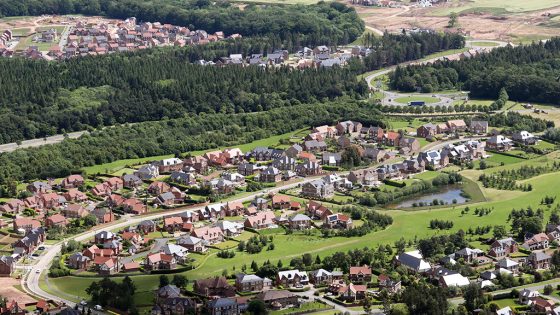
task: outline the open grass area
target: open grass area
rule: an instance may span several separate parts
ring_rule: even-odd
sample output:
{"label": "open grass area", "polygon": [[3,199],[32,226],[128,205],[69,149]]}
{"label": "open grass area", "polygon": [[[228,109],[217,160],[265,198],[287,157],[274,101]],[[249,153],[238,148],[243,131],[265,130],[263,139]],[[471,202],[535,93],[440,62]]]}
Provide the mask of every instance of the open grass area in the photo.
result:
{"label": "open grass area", "polygon": [[430,104],[435,103],[440,101],[440,99],[435,97],[428,96],[424,96],[412,95],[414,96],[409,96],[397,98],[396,97],[395,101],[402,104],[407,104],[410,102],[425,102],[426,104]]}
{"label": "open grass area", "polygon": [[268,314],[273,315],[283,315],[296,314],[300,314],[303,312],[310,312],[314,310],[321,310],[330,309],[333,307],[317,302],[311,302],[300,305],[300,307],[294,307],[282,310],[274,311],[273,311]]}
{"label": "open grass area", "polygon": [[494,47],[498,46],[498,44],[494,42],[486,42],[480,41],[477,41],[469,43],[474,46],[483,47]]}

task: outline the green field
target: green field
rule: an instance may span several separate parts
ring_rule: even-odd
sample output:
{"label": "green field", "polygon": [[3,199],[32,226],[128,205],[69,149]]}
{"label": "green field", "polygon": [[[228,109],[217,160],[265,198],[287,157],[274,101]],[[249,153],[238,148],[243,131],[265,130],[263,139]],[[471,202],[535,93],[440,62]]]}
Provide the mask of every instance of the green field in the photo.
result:
{"label": "green field", "polygon": [[408,104],[409,102],[416,101],[422,101],[426,103],[427,104],[432,104],[440,101],[440,99],[435,97],[427,96],[422,96],[414,95],[412,96],[400,97],[395,99],[394,101],[403,104]]}
{"label": "green field", "polygon": [[[538,10],[542,10],[558,6],[558,0],[539,0],[535,1],[513,0],[475,0],[473,1],[461,1],[461,5],[456,7],[438,8],[432,10],[431,14],[438,16],[448,16],[451,12],[464,13],[485,12],[495,14],[504,14],[526,12]],[[458,0],[454,0],[453,2],[459,2]]]}
{"label": "green field", "polygon": [[474,41],[476,42],[471,42],[469,43],[473,46],[484,47],[494,47],[498,46],[498,44],[494,42],[488,42],[478,41]]}
{"label": "green field", "polygon": [[241,3],[256,4],[280,4],[297,5],[299,4],[304,5],[308,5],[315,4],[319,1],[317,0],[233,0],[233,1]]}

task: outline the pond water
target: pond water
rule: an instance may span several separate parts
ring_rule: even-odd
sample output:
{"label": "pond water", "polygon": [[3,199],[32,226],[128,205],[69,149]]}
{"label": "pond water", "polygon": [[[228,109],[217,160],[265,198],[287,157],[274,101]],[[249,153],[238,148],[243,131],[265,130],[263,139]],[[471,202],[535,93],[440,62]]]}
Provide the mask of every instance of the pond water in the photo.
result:
{"label": "pond water", "polygon": [[435,199],[437,199],[439,205],[444,204],[453,204],[453,200],[456,200],[456,204],[461,204],[465,203],[469,200],[462,195],[462,189],[455,187],[449,187],[439,191],[427,194],[419,195],[406,199],[398,203],[389,205],[388,208],[410,208],[414,207],[415,202],[419,206],[420,203],[424,203],[424,206],[428,206],[432,204]]}

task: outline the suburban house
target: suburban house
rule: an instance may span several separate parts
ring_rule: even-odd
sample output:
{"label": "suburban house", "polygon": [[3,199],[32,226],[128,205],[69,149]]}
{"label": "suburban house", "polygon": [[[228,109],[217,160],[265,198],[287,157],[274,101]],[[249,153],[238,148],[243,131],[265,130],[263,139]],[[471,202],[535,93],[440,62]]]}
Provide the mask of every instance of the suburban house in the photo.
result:
{"label": "suburban house", "polygon": [[245,206],[239,201],[236,201],[232,202],[226,202],[226,204],[222,206],[226,216],[238,216],[244,213],[245,209]]}
{"label": "suburban house", "polygon": [[31,232],[30,231],[41,227],[41,223],[40,221],[24,217],[22,218],[18,218],[14,219],[12,223],[13,229],[19,233],[20,229],[21,230],[25,233]]}
{"label": "suburban house", "polygon": [[88,199],[87,195],[76,188],[72,188],[63,193],[62,196],[69,202],[83,202],[87,200],[89,200]]}
{"label": "suburban house", "polygon": [[78,204],[68,204],[62,211],[65,217],[70,218],[81,218],[87,216],[89,213],[82,205]]}
{"label": "suburban house", "polygon": [[296,164],[296,160],[297,159],[286,156],[280,157],[282,158],[277,159],[272,162],[272,166],[282,171],[288,170],[292,171],[295,170]]}
{"label": "suburban house", "polygon": [[264,279],[258,276],[254,275],[242,274],[237,274],[235,284],[237,291],[242,292],[259,292],[263,290],[264,286]]}
{"label": "suburban house", "polygon": [[262,301],[269,307],[277,306],[276,308],[280,307],[284,307],[288,305],[295,305],[298,301],[298,296],[286,290],[268,290],[262,291],[258,294],[257,293],[256,299]]}
{"label": "suburban house", "polygon": [[513,145],[513,140],[509,139],[502,135],[495,135],[486,140],[486,147],[490,150],[492,150],[502,152],[511,150]]}
{"label": "suburban house", "polygon": [[544,252],[532,252],[527,259],[527,260],[531,266],[535,269],[549,269],[551,265],[552,259],[552,257],[548,254]]}
{"label": "suburban house", "polygon": [[501,259],[496,263],[496,269],[499,270],[506,270],[511,272],[515,274],[518,272],[519,268],[519,263],[510,259],[506,257]]}
{"label": "suburban house", "polygon": [[344,300],[348,302],[352,302],[362,300],[365,298],[367,287],[366,285],[356,285],[352,283],[348,284],[350,285],[346,285],[342,286],[339,290],[340,294],[340,299]]}
{"label": "suburban house", "polygon": [[147,190],[150,194],[155,195],[159,195],[171,191],[171,186],[168,184],[164,182],[158,181],[153,181],[149,186]]}
{"label": "suburban house", "polygon": [[467,126],[464,120],[460,119],[458,120],[451,120],[447,121],[448,131],[448,132],[452,133],[461,132],[465,132],[467,128]]}
{"label": "suburban house", "polygon": [[325,182],[321,179],[310,182],[308,182],[302,185],[302,195],[307,197],[320,199],[333,197],[334,193],[334,185]]}
{"label": "suburban house", "polygon": [[243,232],[244,228],[244,226],[242,223],[223,220],[221,220],[216,223],[216,226],[222,231],[225,236],[230,237],[235,237],[239,235]]}
{"label": "suburban house", "polygon": [[389,131],[385,133],[382,140],[382,144],[383,144],[387,146],[397,146],[401,137],[401,134],[397,132],[391,131]]}
{"label": "suburban house", "polygon": [[194,292],[200,295],[207,297],[235,297],[235,287],[230,285],[225,277],[214,277],[216,278],[201,279],[195,280],[193,287]]}
{"label": "suburban house", "polygon": [[322,173],[322,168],[320,164],[315,161],[308,159],[307,159],[302,163],[298,164],[296,167],[296,173],[301,176],[309,176],[318,175]]}
{"label": "suburban house", "polygon": [[195,156],[193,157],[187,158],[183,161],[185,166],[191,167],[195,169],[197,173],[203,173],[207,171],[208,169],[208,160],[205,158],[201,156]]}
{"label": "suburban house", "polygon": [[62,180],[61,185],[62,187],[66,189],[77,188],[83,185],[84,183],[84,179],[81,175],[77,174],[74,174],[67,177]]}
{"label": "suburban house", "polygon": [[415,153],[419,151],[420,149],[420,144],[418,140],[419,139],[407,137],[401,137],[399,141],[398,146],[402,149],[407,149],[407,154],[411,153]]}
{"label": "suburban house", "polygon": [[437,134],[438,134],[437,126],[431,123],[427,123],[417,128],[417,135],[418,137],[427,138],[435,136]]}
{"label": "suburban house", "polygon": [[90,267],[91,259],[88,257],[79,252],[71,255],[68,259],[68,266],[73,269],[77,269],[86,270]]}
{"label": "suburban house", "polygon": [[289,226],[291,229],[298,230],[309,229],[311,226],[312,220],[307,215],[301,214],[297,214],[289,218]]}
{"label": "suburban house", "polygon": [[166,159],[154,162],[153,165],[157,167],[160,174],[163,173],[169,173],[173,171],[181,171],[183,167],[183,163],[184,164],[182,160],[177,158],[168,158],[170,159]]}
{"label": "suburban house", "polygon": [[322,156],[322,163],[323,165],[332,166],[340,166],[342,161],[342,154],[339,152],[334,153],[330,152],[325,152]]}
{"label": "suburban house", "polygon": [[415,251],[407,252],[400,254],[395,257],[396,264],[403,266],[412,271],[419,273],[423,273],[428,271],[432,268],[430,264],[424,260],[420,252],[417,250]]}
{"label": "suburban house", "polygon": [[327,150],[327,144],[323,141],[311,140],[307,140],[309,141],[304,141],[303,146],[304,150],[310,152],[322,152]]}
{"label": "suburban house", "polygon": [[289,209],[291,200],[289,196],[283,195],[279,195],[277,194],[272,197],[272,208],[275,209]]}
{"label": "suburban house", "polygon": [[213,315],[235,315],[241,313],[240,309],[240,305],[237,303],[237,299],[233,298],[218,298],[207,301],[206,306],[205,304],[204,314]]}
{"label": "suburban house", "polygon": [[325,220],[328,216],[333,214],[332,211],[325,206],[321,203],[311,200],[310,200],[307,205],[306,210],[307,214],[312,217],[318,219]]}
{"label": "suburban house", "polygon": [[0,277],[7,277],[11,276],[11,275],[15,269],[16,263],[16,261],[13,257],[9,256],[0,256]]}
{"label": "suburban house", "polygon": [[124,187],[132,189],[140,187],[143,183],[142,179],[136,175],[132,174],[124,174],[122,177]]}
{"label": "suburban house", "polygon": [[362,128],[362,123],[353,121],[345,121],[343,122],[339,122],[335,127],[339,135],[355,133],[360,132]]}
{"label": "suburban house", "polygon": [[274,224],[275,215],[273,211],[267,210],[269,211],[262,211],[253,216],[249,216],[245,219],[244,224],[245,228],[259,229],[263,229],[272,227],[275,223]]}
{"label": "suburban house", "polygon": [[517,131],[512,134],[512,138],[514,142],[520,143],[524,145],[533,145],[537,143],[537,138],[532,134],[527,131]]}
{"label": "suburban house", "polygon": [[518,246],[516,242],[511,238],[508,238],[504,239],[494,241],[490,246],[489,255],[490,256],[495,258],[499,258],[504,257],[512,253],[514,253],[518,251]]}
{"label": "suburban house", "polygon": [[379,163],[387,159],[387,151],[381,149],[368,146],[369,147],[365,147],[364,153],[364,157],[369,159],[373,162]]}
{"label": "suburban house", "polygon": [[324,219],[324,223],[323,226],[333,229],[349,229],[353,227],[353,223],[351,218],[347,215],[341,213],[337,213],[328,216]]}
{"label": "suburban house", "polygon": [[456,287],[462,287],[467,286],[471,283],[470,282],[468,278],[463,276],[459,273],[451,273],[453,274],[444,275],[440,277],[439,282],[441,286],[445,288]]}
{"label": "suburban house", "polygon": [[384,274],[382,274],[378,276],[378,284],[380,288],[380,289],[384,289],[388,291],[388,292],[392,294],[397,293],[401,291],[401,281],[396,281],[392,279],[388,276]]}
{"label": "suburban house", "polygon": [[305,285],[309,283],[309,278],[306,272],[295,269],[296,270],[279,271],[277,275],[276,282],[277,285],[281,285],[285,287],[300,285]]}
{"label": "suburban house", "polygon": [[68,223],[68,219],[64,216],[60,214],[55,214],[51,216],[50,216],[45,219],[45,225],[47,228],[54,227],[60,227],[65,228]]}
{"label": "suburban house", "polygon": [[144,261],[144,268],[148,270],[168,270],[175,269],[177,262],[174,256],[159,252],[160,253],[155,253],[147,255]]}
{"label": "suburban house", "polygon": [[160,175],[159,173],[159,169],[156,165],[150,164],[142,167],[133,173],[136,176],[143,180],[150,180],[156,178]]}
{"label": "suburban house", "polygon": [[549,246],[549,240],[548,236],[544,233],[538,233],[525,240],[525,241],[521,246],[526,249],[532,251],[542,249],[547,249]]}
{"label": "suburban house", "polygon": [[484,252],[482,250],[478,249],[472,249],[467,247],[460,250],[454,253],[455,259],[455,260],[462,259],[465,263],[470,264],[477,262],[479,258],[484,256]]}
{"label": "suburban house", "polygon": [[180,238],[179,238],[176,243],[176,244],[184,247],[190,252],[197,252],[201,253],[206,251],[206,246],[205,246],[207,242],[202,239],[196,237],[190,236],[185,236]]}
{"label": "suburban house", "polygon": [[303,148],[301,145],[297,144],[294,144],[287,149],[285,151],[286,156],[293,158],[297,158],[302,151],[303,153]]}
{"label": "suburban house", "polygon": [[369,266],[365,265],[363,266],[354,266],[350,267],[349,274],[349,280],[353,282],[370,282],[372,278],[372,270]]}
{"label": "suburban house", "polygon": [[11,199],[11,200],[1,205],[0,206],[0,212],[2,212],[10,214],[18,214],[25,209],[25,205],[23,201],[18,199]]}
{"label": "suburban house", "polygon": [[322,269],[318,269],[313,271],[309,273],[309,278],[310,282],[314,284],[315,286],[322,285],[329,285],[332,283],[333,279],[332,273],[326,270]]}
{"label": "suburban house", "polygon": [[487,134],[488,132],[488,125],[489,127],[488,121],[484,121],[474,120],[470,122],[469,130],[470,132],[476,134]]}
{"label": "suburban house", "polygon": [[200,238],[206,241],[210,244],[214,244],[220,242],[224,240],[224,234],[220,228],[218,227],[203,226],[203,227],[198,228],[194,229],[191,235],[195,237]]}
{"label": "suburban house", "polygon": [[271,166],[270,166],[264,170],[260,173],[258,178],[260,182],[264,182],[271,183],[280,182],[282,179],[282,175],[279,169],[275,167]]}

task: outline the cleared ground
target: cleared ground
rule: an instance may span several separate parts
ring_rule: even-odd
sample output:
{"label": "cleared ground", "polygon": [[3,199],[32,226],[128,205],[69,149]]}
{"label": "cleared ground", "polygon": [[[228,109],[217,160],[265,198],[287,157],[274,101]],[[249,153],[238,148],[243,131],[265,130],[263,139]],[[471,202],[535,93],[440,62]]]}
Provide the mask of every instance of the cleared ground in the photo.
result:
{"label": "cleared ground", "polygon": [[454,12],[460,13],[458,21],[459,25],[456,30],[472,38],[479,39],[490,39],[523,43],[549,38],[558,35],[560,24],[556,17],[560,12],[560,3],[556,0],[540,0],[531,2],[515,0],[511,1],[503,0],[476,0],[474,1],[456,1],[445,3],[429,8],[406,7],[398,8],[383,8],[367,7],[356,5],[356,9],[367,25],[382,31],[398,32],[405,28],[428,28],[440,31],[448,31],[449,13]]}

